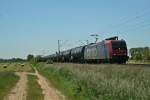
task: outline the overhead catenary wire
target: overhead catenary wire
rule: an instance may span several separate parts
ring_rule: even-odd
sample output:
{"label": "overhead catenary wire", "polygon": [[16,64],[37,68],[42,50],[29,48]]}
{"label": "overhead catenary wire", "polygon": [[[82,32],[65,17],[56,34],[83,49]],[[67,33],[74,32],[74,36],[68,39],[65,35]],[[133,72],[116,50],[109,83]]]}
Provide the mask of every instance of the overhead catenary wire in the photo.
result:
{"label": "overhead catenary wire", "polygon": [[140,30],[144,28],[150,27],[150,23],[145,23],[147,24],[140,25],[133,28],[128,29],[123,31],[120,32],[122,33],[126,33],[130,31]]}
{"label": "overhead catenary wire", "polygon": [[[125,24],[127,24],[127,23],[131,23],[132,21],[135,21],[136,19],[139,19],[145,17],[145,15],[147,15],[150,14],[150,7],[149,6],[142,9],[141,11],[137,12],[134,13],[133,16],[130,17],[131,16],[124,17],[119,20],[120,23],[114,24],[114,25],[112,24],[112,25],[108,26],[109,28],[117,28]],[[107,26],[106,27],[107,27]]]}
{"label": "overhead catenary wire", "polygon": [[[134,27],[143,28],[144,28],[150,25],[149,24],[150,21],[146,21],[145,20],[146,16],[148,19],[149,20],[150,10],[147,11],[142,11],[142,13],[139,13],[139,14],[129,18],[122,20],[124,21],[119,21],[121,22],[117,24],[112,26],[113,27],[109,27],[106,29],[110,29],[115,31],[108,31],[107,35],[108,34],[113,33],[117,34],[115,33],[120,33],[117,31],[123,31],[123,27],[127,27],[131,26],[130,30],[129,28],[128,31],[129,32],[131,30],[137,29]],[[141,27],[137,27],[140,26],[141,25]],[[142,23],[141,21],[142,19]],[[148,22],[148,24],[146,23]],[[127,31],[126,29],[125,31]]]}

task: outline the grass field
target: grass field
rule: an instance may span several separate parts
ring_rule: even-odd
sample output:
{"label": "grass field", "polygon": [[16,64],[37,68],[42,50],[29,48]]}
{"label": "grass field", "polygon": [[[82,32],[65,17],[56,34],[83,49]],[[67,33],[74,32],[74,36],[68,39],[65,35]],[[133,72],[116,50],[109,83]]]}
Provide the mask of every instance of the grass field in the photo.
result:
{"label": "grass field", "polygon": [[136,67],[133,65],[120,65],[100,64],[95,65],[81,64],[49,64],[40,63],[37,67],[40,73],[44,76],[50,81],[59,89],[62,91],[68,96],[69,100],[150,100],[150,68],[148,67],[139,67],[141,66]]}
{"label": "grass field", "polygon": [[44,95],[42,94],[42,90],[40,86],[37,81],[37,76],[32,75],[28,75],[28,81],[27,94],[27,100],[44,100]]}
{"label": "grass field", "polygon": [[26,63],[0,63],[0,71],[4,71],[7,72],[5,71],[19,72],[33,72],[34,71],[30,64]]}
{"label": "grass field", "polygon": [[9,92],[13,86],[15,86],[16,83],[19,79],[18,75],[17,77],[13,72],[0,72],[0,99],[3,99]]}

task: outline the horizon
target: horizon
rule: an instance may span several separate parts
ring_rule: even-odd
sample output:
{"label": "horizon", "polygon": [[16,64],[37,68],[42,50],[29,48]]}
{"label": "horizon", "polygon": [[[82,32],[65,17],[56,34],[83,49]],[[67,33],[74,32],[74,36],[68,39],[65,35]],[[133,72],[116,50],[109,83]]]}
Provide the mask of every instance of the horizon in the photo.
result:
{"label": "horizon", "polygon": [[7,0],[5,1],[0,1],[0,36],[1,34],[0,41],[0,58],[8,59],[11,58],[26,58],[27,54],[42,55],[47,55],[52,54],[56,52],[58,46],[56,41],[61,40],[61,50],[67,49],[81,45],[86,44],[86,39],[90,43],[94,41],[94,38],[89,35],[94,34],[99,34],[99,41],[103,40],[108,37],[117,36],[121,39],[126,40],[128,49],[138,47],[150,47],[150,39],[149,41],[150,33],[150,6],[149,8],[150,0],[132,0],[134,1],[129,0],[123,1],[115,0],[73,0],[67,0],[61,1],[47,0],[43,1],[39,0]]}

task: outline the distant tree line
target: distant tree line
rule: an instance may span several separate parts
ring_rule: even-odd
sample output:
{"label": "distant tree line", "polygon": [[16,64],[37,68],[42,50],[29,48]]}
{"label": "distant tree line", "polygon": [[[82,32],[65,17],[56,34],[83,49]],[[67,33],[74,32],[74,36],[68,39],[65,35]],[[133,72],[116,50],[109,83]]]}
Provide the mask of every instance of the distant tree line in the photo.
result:
{"label": "distant tree line", "polygon": [[37,60],[35,61],[40,62],[42,60],[42,56],[39,55],[35,56],[31,54],[30,53],[27,57],[27,61],[29,61],[29,62],[33,60]]}
{"label": "distant tree line", "polygon": [[150,60],[150,48],[148,47],[140,47],[138,48],[131,48],[129,52],[130,52],[130,54],[131,58],[129,59],[134,60]]}
{"label": "distant tree line", "polygon": [[35,56],[31,54],[30,53],[27,57],[27,61],[34,66],[38,63],[41,62],[46,62],[48,64],[52,64],[53,62],[53,61],[49,59],[49,60],[42,58],[42,56],[40,55]]}
{"label": "distant tree line", "polygon": [[2,59],[1,57],[0,62],[0,63],[11,62],[22,62],[27,61],[25,59],[17,58],[6,59]]}

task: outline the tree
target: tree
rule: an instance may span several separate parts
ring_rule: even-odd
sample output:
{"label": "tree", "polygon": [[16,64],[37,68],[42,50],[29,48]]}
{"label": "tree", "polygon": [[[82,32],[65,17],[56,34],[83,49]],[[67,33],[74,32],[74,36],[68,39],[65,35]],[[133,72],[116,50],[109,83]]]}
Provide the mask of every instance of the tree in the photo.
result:
{"label": "tree", "polygon": [[34,55],[30,54],[27,56],[27,61],[32,61],[30,60],[34,59]]}
{"label": "tree", "polygon": [[41,62],[42,60],[42,59],[41,55],[39,55],[35,57],[37,61],[37,62]]}
{"label": "tree", "polygon": [[136,60],[150,60],[150,49],[147,47],[143,47],[145,48],[131,48],[130,51],[131,59]]}

